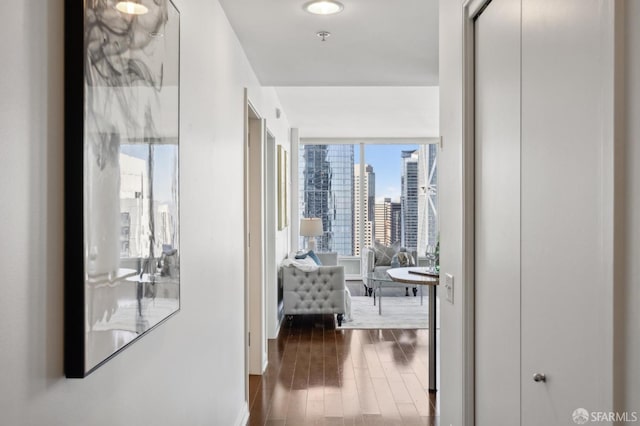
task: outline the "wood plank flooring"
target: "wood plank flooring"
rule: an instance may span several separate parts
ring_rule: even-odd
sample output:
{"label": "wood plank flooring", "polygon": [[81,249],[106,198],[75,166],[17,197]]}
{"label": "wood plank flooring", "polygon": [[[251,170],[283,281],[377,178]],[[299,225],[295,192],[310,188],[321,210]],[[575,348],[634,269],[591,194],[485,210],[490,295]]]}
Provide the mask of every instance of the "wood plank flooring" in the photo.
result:
{"label": "wood plank flooring", "polygon": [[292,322],[284,321],[278,339],[269,341],[269,365],[263,376],[250,376],[250,425],[304,426],[309,425],[422,425],[439,426],[437,394],[428,394],[428,349],[427,330],[336,330],[332,316],[296,316]]}

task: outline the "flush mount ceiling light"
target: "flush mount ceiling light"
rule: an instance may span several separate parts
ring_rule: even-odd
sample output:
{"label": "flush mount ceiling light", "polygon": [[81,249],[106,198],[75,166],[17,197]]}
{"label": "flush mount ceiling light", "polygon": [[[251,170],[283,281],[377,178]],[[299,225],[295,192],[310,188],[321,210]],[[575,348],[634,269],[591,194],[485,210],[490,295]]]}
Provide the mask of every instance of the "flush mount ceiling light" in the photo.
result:
{"label": "flush mount ceiling light", "polygon": [[304,8],[307,12],[318,15],[329,15],[338,13],[342,11],[344,7],[341,3],[331,0],[323,0],[319,1],[312,1],[305,4]]}
{"label": "flush mount ceiling light", "polygon": [[116,4],[115,8],[119,11],[126,14],[137,15],[142,15],[148,13],[148,8],[140,3],[136,1],[131,0],[129,1],[120,1]]}

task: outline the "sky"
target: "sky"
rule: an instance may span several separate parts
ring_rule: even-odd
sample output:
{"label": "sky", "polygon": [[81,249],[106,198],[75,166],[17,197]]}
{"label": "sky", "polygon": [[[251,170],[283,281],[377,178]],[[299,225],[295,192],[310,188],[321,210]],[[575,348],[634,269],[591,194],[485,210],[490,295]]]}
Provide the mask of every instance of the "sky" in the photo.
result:
{"label": "sky", "polygon": [[[383,198],[392,198],[392,201],[399,201],[401,190],[401,151],[406,150],[414,150],[418,149],[418,145],[365,145],[365,163],[371,165],[375,174],[376,196],[376,201],[382,201]],[[354,151],[355,152],[354,163],[360,164],[360,153],[359,146],[355,144]]]}
{"label": "sky", "polygon": [[[177,145],[171,144],[156,144],[154,147],[154,185],[153,189],[155,201],[169,203],[173,202],[172,189],[174,179],[176,179],[175,172],[177,161],[178,149]],[[149,157],[149,144],[122,144],[120,147],[120,153],[147,161]]]}

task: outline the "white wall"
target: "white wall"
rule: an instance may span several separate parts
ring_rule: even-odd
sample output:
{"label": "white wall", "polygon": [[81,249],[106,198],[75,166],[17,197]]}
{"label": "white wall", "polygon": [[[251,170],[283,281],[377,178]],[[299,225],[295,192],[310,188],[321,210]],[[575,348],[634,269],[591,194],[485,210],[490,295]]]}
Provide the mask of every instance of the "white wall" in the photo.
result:
{"label": "white wall", "polygon": [[291,125],[300,129],[300,137],[311,138],[383,137],[388,138],[413,137],[438,137],[438,87],[383,87],[379,86],[337,87],[299,87],[278,87],[276,90],[281,101],[288,112]]}
{"label": "white wall", "polygon": [[244,396],[243,173],[243,87],[249,87],[249,95],[278,141],[288,144],[287,119],[275,120],[276,92],[261,89],[217,1],[175,0],[181,12],[181,181],[182,312],[123,352],[84,380],[66,380],[63,370],[63,0],[18,3],[0,30],[4,41],[1,50],[4,66],[0,70],[0,191],[3,197],[0,209],[2,292],[0,300],[0,408],[3,425],[113,425],[136,424],[173,425],[235,425],[245,413]]}
{"label": "white wall", "polygon": [[[275,256],[270,257],[274,260],[273,269],[275,277],[272,277],[273,288],[267,294],[272,296],[266,300],[268,304],[267,311],[267,338],[272,339],[277,338],[281,323],[281,318],[278,317],[278,272],[280,264],[286,257],[291,250],[291,233],[293,220],[291,208],[292,198],[292,177],[294,174],[292,171],[292,159],[298,154],[291,149],[290,132],[286,129],[286,137],[276,140],[276,150],[274,154],[275,191],[272,195],[276,204],[275,215]],[[277,221],[278,210],[277,191],[277,145],[282,145],[288,153],[289,162],[288,163],[289,169],[287,175],[287,191],[288,191],[287,204],[289,225],[282,230],[278,230]]]}
{"label": "white wall", "polygon": [[621,34],[620,53],[622,59],[619,92],[620,107],[624,109],[619,118],[621,144],[616,156],[616,212],[616,249],[620,255],[616,255],[616,275],[615,344],[616,350],[615,367],[615,402],[617,411],[640,411],[640,308],[640,196],[640,119],[640,58],[640,2],[633,0],[626,0],[619,15],[623,17],[620,23]]}
{"label": "white wall", "polygon": [[266,254],[266,262],[273,262],[266,266],[267,280],[266,285],[271,287],[265,292],[267,305],[266,314],[267,318],[266,325],[266,334],[268,339],[276,339],[281,324],[277,308],[278,279],[277,275],[280,263],[286,257],[290,250],[291,214],[289,213],[289,225],[282,230],[278,230],[277,217],[278,213],[277,186],[277,146],[282,145],[289,155],[289,165],[287,189],[288,193],[289,212],[291,199],[291,160],[293,156],[290,139],[290,124],[287,116],[280,106],[281,114],[280,120],[276,118],[276,112],[272,105],[281,105],[276,89],[272,87],[263,88],[269,107],[265,110],[260,110],[258,114],[267,119],[267,128],[275,138],[275,147],[271,153],[273,166],[267,173],[271,173],[274,181],[273,192],[265,195],[273,198],[272,202],[275,206],[273,221],[270,225],[274,227],[275,241],[267,241],[267,251],[275,247],[273,255]]}

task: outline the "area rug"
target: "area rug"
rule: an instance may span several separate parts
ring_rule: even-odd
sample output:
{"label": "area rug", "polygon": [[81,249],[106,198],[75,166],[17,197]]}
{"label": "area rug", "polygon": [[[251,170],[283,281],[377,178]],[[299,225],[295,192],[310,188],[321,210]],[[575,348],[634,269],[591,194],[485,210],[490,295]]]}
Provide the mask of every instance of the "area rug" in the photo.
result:
{"label": "area rug", "polygon": [[398,296],[384,297],[382,302],[382,315],[378,315],[378,306],[373,306],[373,298],[364,296],[352,296],[351,301],[351,321],[344,321],[340,329],[428,329],[428,297],[424,296],[424,304],[420,306],[420,297],[412,297]]}

